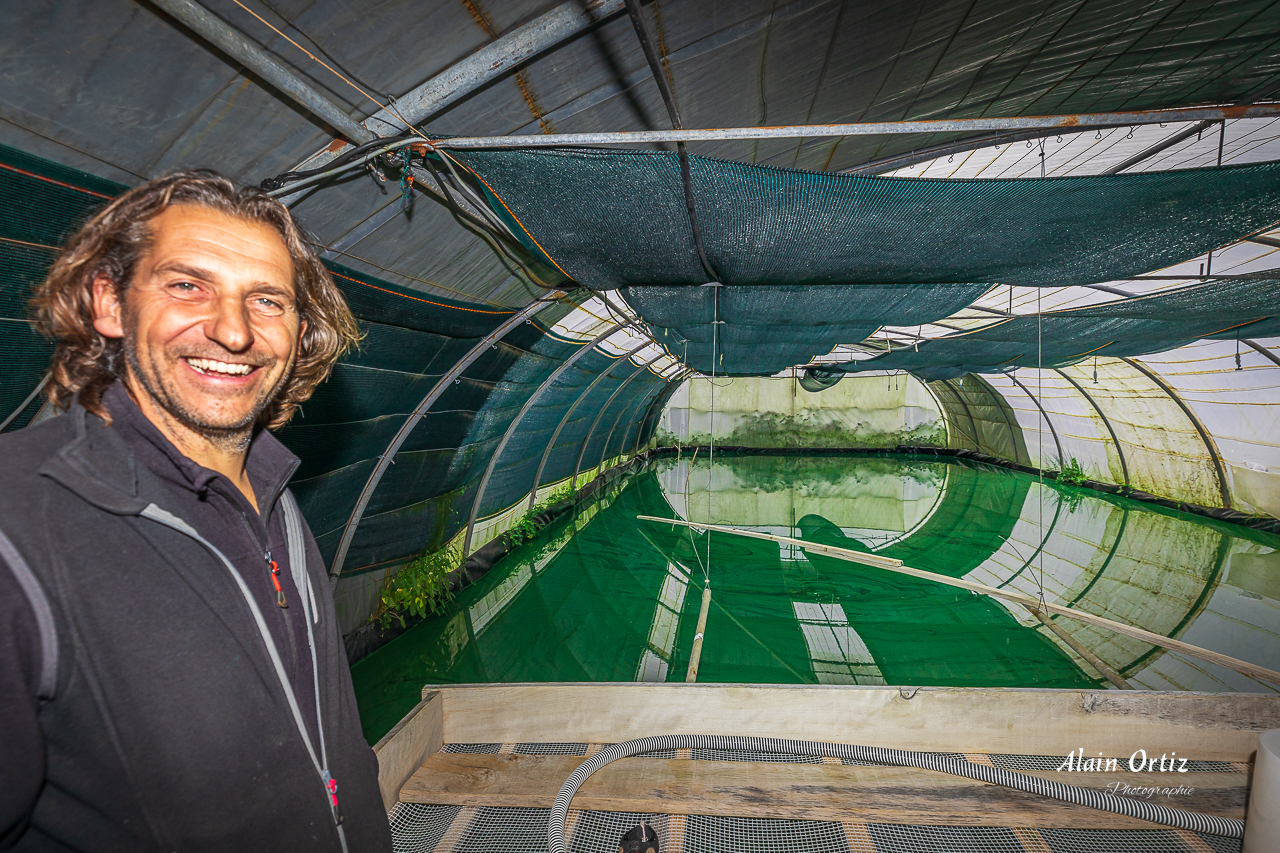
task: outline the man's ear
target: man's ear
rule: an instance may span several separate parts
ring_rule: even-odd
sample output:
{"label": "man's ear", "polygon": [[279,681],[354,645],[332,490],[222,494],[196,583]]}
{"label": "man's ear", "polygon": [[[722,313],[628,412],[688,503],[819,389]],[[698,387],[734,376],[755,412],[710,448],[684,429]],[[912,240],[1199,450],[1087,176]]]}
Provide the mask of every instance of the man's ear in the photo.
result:
{"label": "man's ear", "polygon": [[117,287],[109,278],[102,274],[94,276],[92,287],[92,296],[94,320],[94,328],[106,338],[120,339],[124,337],[123,308]]}

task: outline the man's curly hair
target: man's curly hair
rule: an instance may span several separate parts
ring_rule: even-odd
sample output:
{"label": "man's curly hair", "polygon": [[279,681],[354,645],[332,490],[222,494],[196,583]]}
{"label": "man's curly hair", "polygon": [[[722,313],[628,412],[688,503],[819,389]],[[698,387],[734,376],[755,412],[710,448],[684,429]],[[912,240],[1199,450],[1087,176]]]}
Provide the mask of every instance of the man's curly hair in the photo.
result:
{"label": "man's curly hair", "polygon": [[280,235],[293,261],[296,304],[305,324],[291,376],[258,420],[271,428],[281,427],[329,374],[336,360],[359,341],[360,332],[345,299],[284,205],[255,187],[242,187],[210,170],[192,170],[173,173],[124,193],[86,223],[68,242],[31,300],[35,329],[56,343],[46,394],[55,407],[66,409],[75,397],[90,411],[105,417],[101,400],[104,390],[124,374],[123,342],[103,336],[94,329],[93,282],[100,275],[113,282],[122,299],[138,264],[151,247],[150,221],[172,205],[200,206],[271,227]]}

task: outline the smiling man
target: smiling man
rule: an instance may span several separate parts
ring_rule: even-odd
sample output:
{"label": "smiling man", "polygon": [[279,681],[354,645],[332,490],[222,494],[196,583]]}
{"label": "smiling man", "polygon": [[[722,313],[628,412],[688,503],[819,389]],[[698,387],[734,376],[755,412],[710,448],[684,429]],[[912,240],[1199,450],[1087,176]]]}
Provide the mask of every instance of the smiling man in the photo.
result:
{"label": "smiling man", "polygon": [[56,343],[47,394],[64,415],[0,439],[0,792],[0,847],[57,851],[390,850],[390,837],[376,782],[376,759],[363,739],[327,579],[318,549],[285,485],[299,462],[266,429],[284,424],[358,337],[355,322],[340,293],[280,202],[209,173],[186,171],[123,194],[72,237],[33,300],[36,326]]}

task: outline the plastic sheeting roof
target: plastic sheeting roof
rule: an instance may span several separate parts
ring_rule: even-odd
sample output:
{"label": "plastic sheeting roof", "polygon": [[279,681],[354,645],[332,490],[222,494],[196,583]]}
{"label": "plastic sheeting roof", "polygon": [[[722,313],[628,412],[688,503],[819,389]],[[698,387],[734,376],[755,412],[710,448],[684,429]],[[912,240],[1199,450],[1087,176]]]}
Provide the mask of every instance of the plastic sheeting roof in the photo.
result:
{"label": "plastic sheeting roof", "polygon": [[[1102,0],[953,3],[742,0],[731,4],[662,0],[647,6],[687,125],[702,127],[1139,109],[1265,99],[1280,85],[1280,9],[1262,0],[1159,0],[1139,6]],[[0,142],[130,185],[176,167],[209,166],[251,183],[290,168],[329,143],[331,137],[317,122],[149,6],[130,0],[33,0],[3,5],[0,17]],[[554,0],[430,0],[410,6],[331,0],[242,0],[245,5],[378,97],[399,96],[494,39],[555,6]],[[428,119],[429,132],[502,134],[666,127],[664,113],[627,20],[619,15],[570,40]],[[296,212],[326,246],[351,238],[339,261],[413,289],[509,306],[525,305],[539,293],[445,212],[432,204],[418,204],[411,220],[393,211],[367,236],[357,229],[394,202],[363,176],[301,200]],[[756,163],[833,171],[943,140],[911,137],[739,142],[693,146],[699,153]],[[357,118],[377,107],[230,0],[205,0],[210,10],[271,52]]]}

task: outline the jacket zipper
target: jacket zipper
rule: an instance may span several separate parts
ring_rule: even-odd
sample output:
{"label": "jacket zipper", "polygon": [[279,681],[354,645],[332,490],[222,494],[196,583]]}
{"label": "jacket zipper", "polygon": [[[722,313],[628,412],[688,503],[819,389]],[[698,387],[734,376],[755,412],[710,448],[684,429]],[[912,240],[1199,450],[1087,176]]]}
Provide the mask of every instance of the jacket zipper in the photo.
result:
{"label": "jacket zipper", "polygon": [[[337,784],[329,772],[326,760],[324,767],[316,754],[280,657],[259,608],[243,578],[230,560],[187,522],[153,504],[149,504],[140,515],[190,537],[219,559],[228,570],[249,608],[259,634],[265,646],[295,722],[311,761],[323,786],[342,850],[347,853],[348,847],[342,824],[343,816],[338,804]],[[319,693],[320,689],[318,668],[314,659],[314,641],[311,646],[313,660],[313,682],[317,704],[317,726],[323,754],[323,723],[320,717]],[[311,624],[308,620],[309,637]]]}

